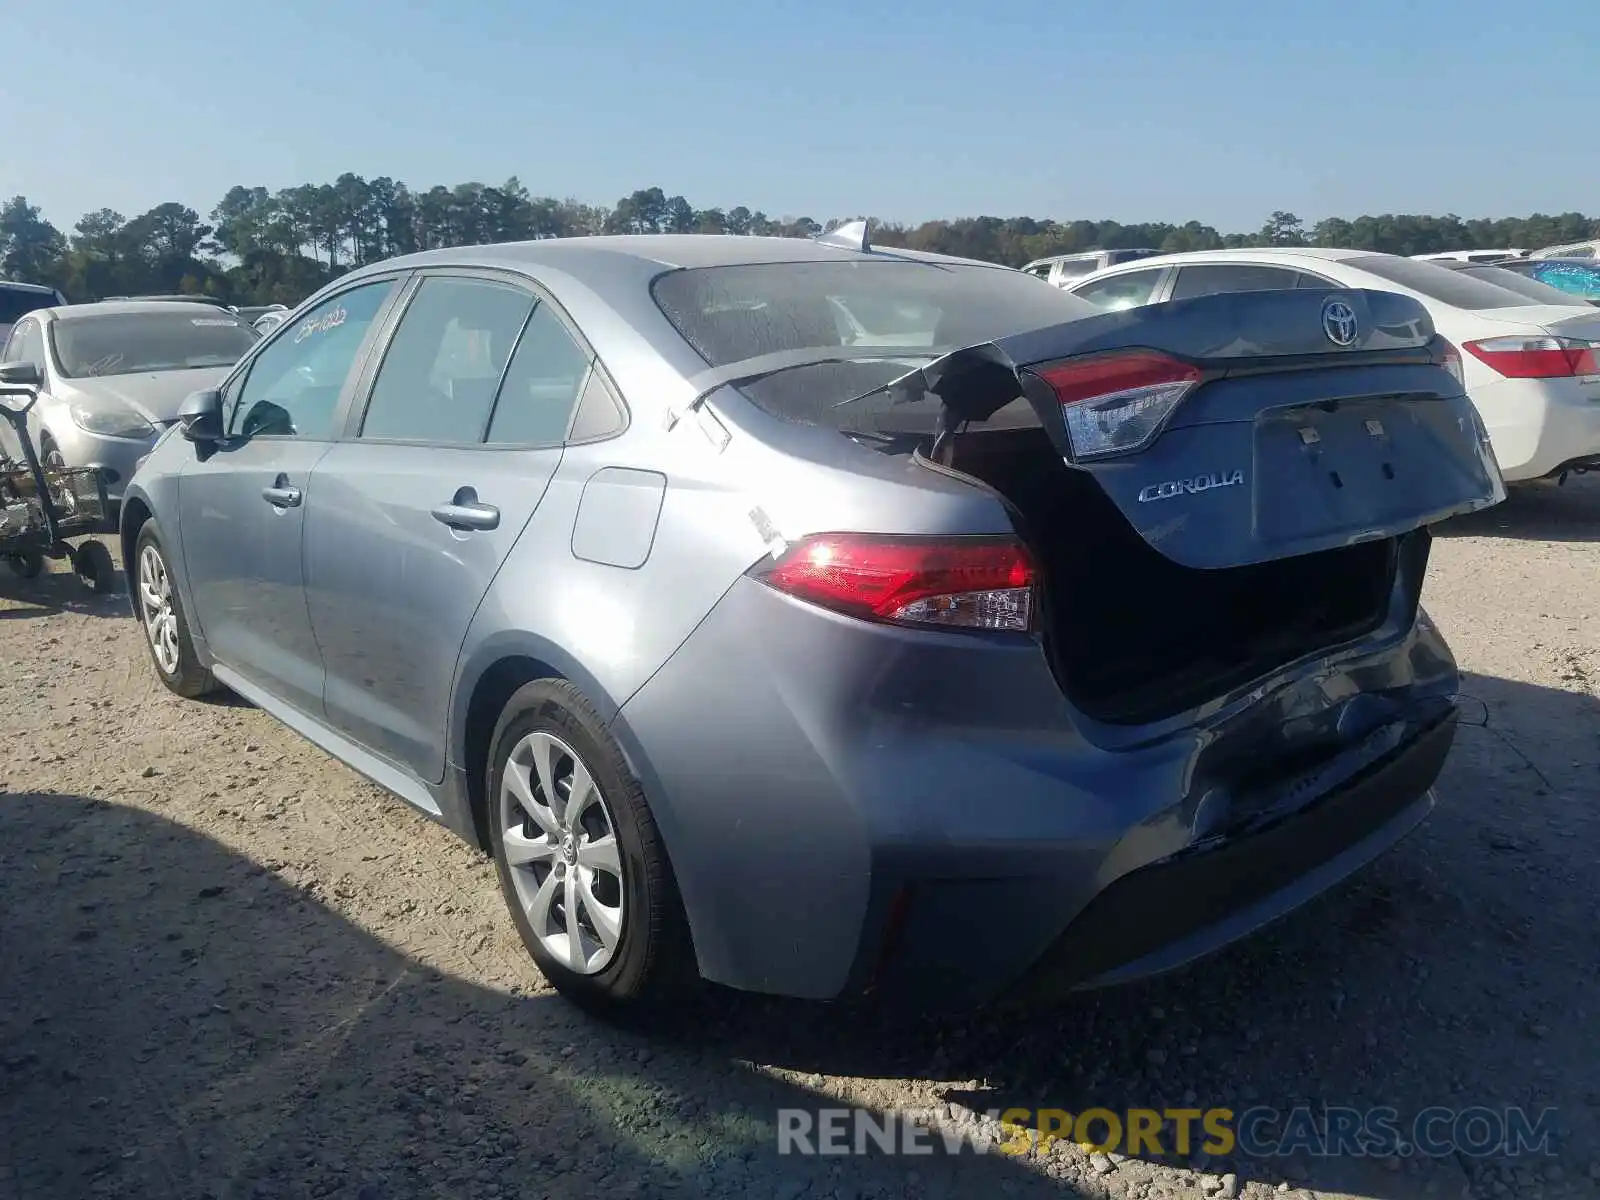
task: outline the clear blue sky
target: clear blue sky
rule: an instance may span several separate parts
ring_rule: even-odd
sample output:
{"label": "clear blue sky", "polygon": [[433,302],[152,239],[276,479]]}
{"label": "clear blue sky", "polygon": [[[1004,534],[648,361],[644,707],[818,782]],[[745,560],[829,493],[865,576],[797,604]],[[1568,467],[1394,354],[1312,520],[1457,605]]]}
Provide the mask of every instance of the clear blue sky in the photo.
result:
{"label": "clear blue sky", "polygon": [[1256,228],[1273,208],[1307,218],[1391,211],[1488,215],[1600,210],[1595,14],[1567,0],[1210,0],[927,0],[923,3],[534,4],[512,0],[273,0],[269,4],[55,0],[14,4],[0,23],[0,91],[7,131],[0,159],[0,195],[25,194],[65,231],[87,209],[108,206],[130,215],[168,199],[208,212],[228,186],[331,181],[341,171],[393,176],[415,187],[517,176],[534,192],[608,204],[637,187],[659,186],[699,207],[745,205],[776,217],[860,214],[905,221],[979,214],[1210,222],[1225,231]]}

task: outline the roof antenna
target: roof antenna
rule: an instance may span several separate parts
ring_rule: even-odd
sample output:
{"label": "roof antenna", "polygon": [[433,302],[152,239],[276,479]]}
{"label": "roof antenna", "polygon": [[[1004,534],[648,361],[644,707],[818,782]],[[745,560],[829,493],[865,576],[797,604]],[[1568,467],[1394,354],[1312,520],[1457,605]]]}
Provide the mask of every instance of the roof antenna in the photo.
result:
{"label": "roof antenna", "polygon": [[815,236],[814,240],[821,244],[838,247],[863,253],[870,252],[868,221],[862,219],[842,223],[829,232]]}

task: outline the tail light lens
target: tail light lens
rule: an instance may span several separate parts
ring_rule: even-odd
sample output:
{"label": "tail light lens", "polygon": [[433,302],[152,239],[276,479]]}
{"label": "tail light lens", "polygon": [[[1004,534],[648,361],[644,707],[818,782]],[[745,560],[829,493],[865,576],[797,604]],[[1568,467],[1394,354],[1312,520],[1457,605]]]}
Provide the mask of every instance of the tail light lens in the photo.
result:
{"label": "tail light lens", "polygon": [[776,562],[765,563],[753,574],[768,585],[791,596],[852,617],[901,625],[992,630],[1030,631],[1036,569],[1023,545],[1011,538],[895,538],[872,535],[835,533],[809,536],[792,547]]}
{"label": "tail light lens", "polygon": [[1600,360],[1595,343],[1585,340],[1552,336],[1507,336],[1466,342],[1463,347],[1476,358],[1507,378],[1557,378],[1600,374]]}
{"label": "tail light lens", "polygon": [[1439,364],[1452,374],[1458,385],[1464,387],[1464,373],[1460,351],[1450,342],[1444,341],[1440,352]]}
{"label": "tail light lens", "polygon": [[1061,405],[1074,457],[1088,459],[1140,450],[1153,441],[1177,405],[1203,380],[1201,368],[1157,352],[1137,350],[1069,360],[1033,371],[1053,389]]}

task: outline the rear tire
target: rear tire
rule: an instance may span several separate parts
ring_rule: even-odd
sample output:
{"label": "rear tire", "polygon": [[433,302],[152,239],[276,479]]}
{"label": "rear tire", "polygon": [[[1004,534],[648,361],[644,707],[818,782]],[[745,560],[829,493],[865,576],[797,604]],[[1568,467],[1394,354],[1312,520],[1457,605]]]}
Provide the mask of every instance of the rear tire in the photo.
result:
{"label": "rear tire", "polygon": [[202,666],[195,651],[177,590],[171,579],[164,550],[153,519],[143,525],[137,538],[134,559],[129,571],[131,596],[156,673],[168,690],[186,698],[195,698],[217,690],[218,685],[208,669]]}
{"label": "rear tire", "polygon": [[581,692],[563,680],[538,680],[519,689],[508,702],[493,734],[485,795],[491,846],[504,896],[524,945],[552,986],[576,1004],[612,1019],[630,1015],[698,981],[691,941],[668,857],[640,785],[604,722]]}

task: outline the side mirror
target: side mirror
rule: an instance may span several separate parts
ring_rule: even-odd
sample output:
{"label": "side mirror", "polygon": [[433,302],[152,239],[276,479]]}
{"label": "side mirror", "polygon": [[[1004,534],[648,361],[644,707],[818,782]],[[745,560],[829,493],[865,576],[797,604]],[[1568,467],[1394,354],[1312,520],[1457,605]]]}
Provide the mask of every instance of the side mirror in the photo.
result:
{"label": "side mirror", "polygon": [[16,388],[40,388],[43,384],[42,375],[36,363],[17,361],[0,364],[0,386]]}
{"label": "side mirror", "polygon": [[216,390],[203,390],[192,393],[183,403],[178,412],[182,436],[194,443],[213,443],[223,438],[222,407],[221,393]]}

